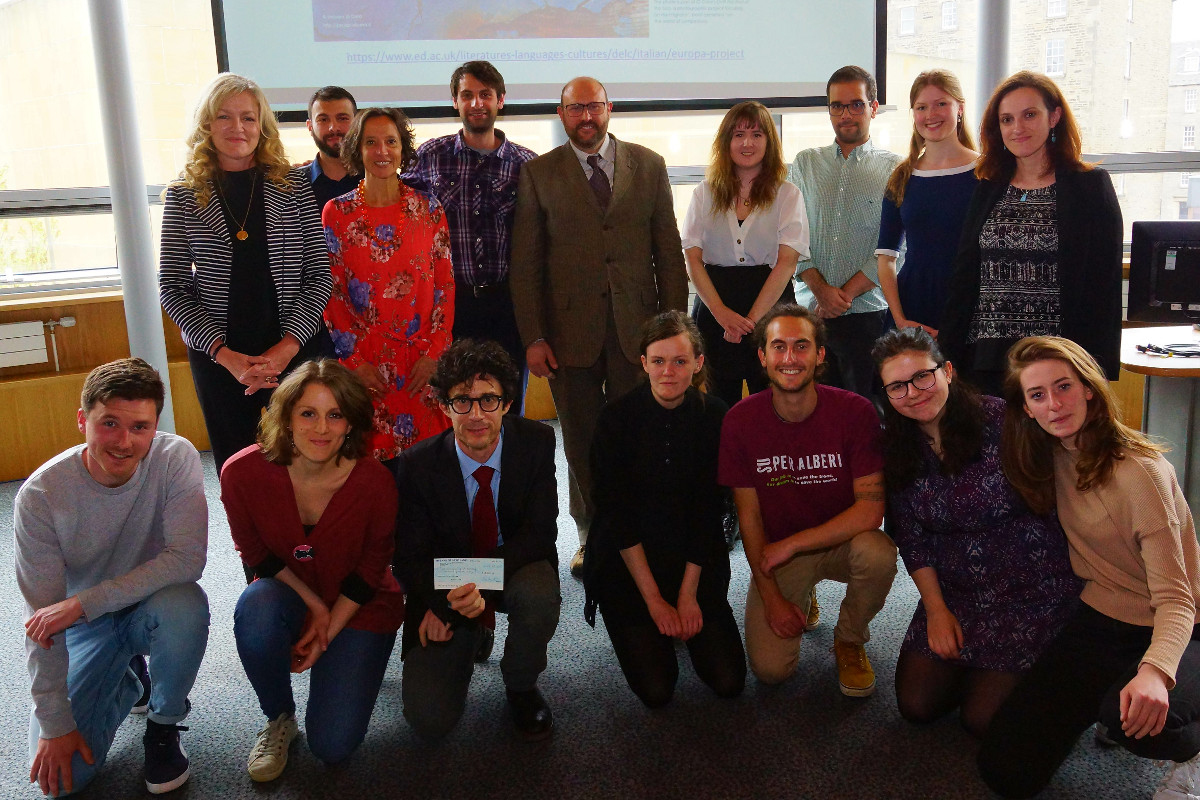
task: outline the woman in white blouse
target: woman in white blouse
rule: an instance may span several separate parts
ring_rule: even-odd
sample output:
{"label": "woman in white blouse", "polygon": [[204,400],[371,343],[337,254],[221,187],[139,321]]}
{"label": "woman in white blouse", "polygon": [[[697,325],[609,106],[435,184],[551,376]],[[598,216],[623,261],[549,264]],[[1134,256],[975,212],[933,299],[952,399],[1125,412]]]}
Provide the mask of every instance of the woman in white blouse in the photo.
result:
{"label": "woman in white blouse", "polygon": [[750,335],[758,319],[780,300],[794,302],[792,279],[798,260],[809,259],[809,234],[803,199],[797,187],[785,181],[786,170],[780,140],[768,110],[760,103],[749,101],[734,106],[723,118],[713,145],[713,155],[705,181],[696,188],[683,225],[682,238],[689,276],[698,296],[692,312],[705,339],[710,390],[731,406],[741,400],[743,380],[752,394],[768,386]]}

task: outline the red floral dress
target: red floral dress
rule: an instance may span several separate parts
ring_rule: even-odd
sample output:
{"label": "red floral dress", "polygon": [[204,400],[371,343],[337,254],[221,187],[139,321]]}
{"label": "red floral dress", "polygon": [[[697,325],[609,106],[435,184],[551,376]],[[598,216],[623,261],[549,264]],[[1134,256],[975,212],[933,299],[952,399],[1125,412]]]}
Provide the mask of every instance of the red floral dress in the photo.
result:
{"label": "red floral dress", "polygon": [[416,360],[423,355],[436,360],[450,343],[454,303],[454,286],[448,230],[443,210],[434,200],[401,183],[398,203],[387,207],[370,207],[363,201],[364,185],[330,202],[321,215],[333,274],[333,292],[323,315],[340,361],[352,371],[364,363],[376,366],[388,388],[384,396],[375,398],[374,431],[370,441],[375,459],[391,459],[416,442],[449,428],[449,422],[427,389],[413,398],[404,387]]}

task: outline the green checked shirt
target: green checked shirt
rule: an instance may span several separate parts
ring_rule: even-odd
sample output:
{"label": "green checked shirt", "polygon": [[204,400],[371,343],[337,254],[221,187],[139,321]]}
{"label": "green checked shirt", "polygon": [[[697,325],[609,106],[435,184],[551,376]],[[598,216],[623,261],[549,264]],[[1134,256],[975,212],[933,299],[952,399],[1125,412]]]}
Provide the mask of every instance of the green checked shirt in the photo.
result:
{"label": "green checked shirt", "polygon": [[[840,287],[859,271],[878,285],[876,249],[879,231],[883,196],[888,177],[903,157],[876,146],[869,139],[844,158],[837,143],[801,151],[788,169],[788,180],[801,190],[809,218],[811,259],[798,265],[798,273],[811,267],[818,269],[828,284]],[[877,287],[855,298],[846,314],[886,310],[887,304],[880,289]],[[814,296],[803,282],[797,280],[796,301],[811,308],[815,305]]]}

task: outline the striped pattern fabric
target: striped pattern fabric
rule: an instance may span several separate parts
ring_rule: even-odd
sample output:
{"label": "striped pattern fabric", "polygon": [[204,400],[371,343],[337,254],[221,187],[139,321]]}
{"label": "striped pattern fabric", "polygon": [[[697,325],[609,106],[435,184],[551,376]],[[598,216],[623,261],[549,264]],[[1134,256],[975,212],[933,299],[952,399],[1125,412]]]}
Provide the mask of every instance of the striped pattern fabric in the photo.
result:
{"label": "striped pattern fabric", "polygon": [[[203,209],[198,208],[192,189],[174,184],[166,191],[160,248],[160,300],[166,313],[180,328],[187,347],[206,353],[226,334],[228,299],[232,255],[230,234],[217,196]],[[270,270],[277,297],[282,335],[290,333],[303,344],[321,328],[323,311],[331,293],[332,279],[320,218],[305,168],[293,168],[288,175],[291,191],[284,191],[270,181],[264,181]]]}

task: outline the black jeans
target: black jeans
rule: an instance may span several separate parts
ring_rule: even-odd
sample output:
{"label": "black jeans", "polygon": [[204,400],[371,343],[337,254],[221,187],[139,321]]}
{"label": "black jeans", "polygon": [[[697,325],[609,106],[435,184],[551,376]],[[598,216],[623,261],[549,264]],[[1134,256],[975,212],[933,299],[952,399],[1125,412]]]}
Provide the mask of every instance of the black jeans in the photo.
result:
{"label": "black jeans", "polygon": [[[653,623],[628,623],[616,616],[609,618],[601,605],[601,613],[621,668],[632,690],[648,707],[657,708],[670,702],[679,675],[674,639],[661,634]],[[736,697],[743,691],[747,669],[745,655],[736,621],[727,602],[723,607],[704,614],[704,623],[700,632],[685,643],[698,676],[720,697]]]}
{"label": "black jeans", "polygon": [[501,345],[510,356],[521,375],[518,393],[509,412],[519,417],[523,412],[524,396],[528,375],[525,359],[525,350],[518,333],[508,282],[477,290],[468,284],[456,281],[455,288],[455,315],[452,332],[452,339],[471,338],[477,340],[492,340]]}
{"label": "black jeans", "polygon": [[1124,737],[1121,727],[1119,694],[1134,676],[1151,639],[1152,628],[1122,623],[1082,604],[1080,608],[996,714],[978,752],[978,764],[983,780],[1000,795],[1010,798],[1029,798],[1045,788],[1082,733],[1096,721],[1103,723],[1112,739],[1140,757],[1184,762],[1200,753],[1200,625],[1196,627],[1177,669],[1177,685],[1169,693],[1170,704],[1164,729],[1156,736],[1136,740]]}
{"label": "black jeans", "polygon": [[878,378],[870,353],[875,341],[882,335],[886,311],[847,314],[834,318],[824,320],[827,333],[825,371],[822,379],[823,383],[854,392],[877,403],[879,393],[876,389]]}

